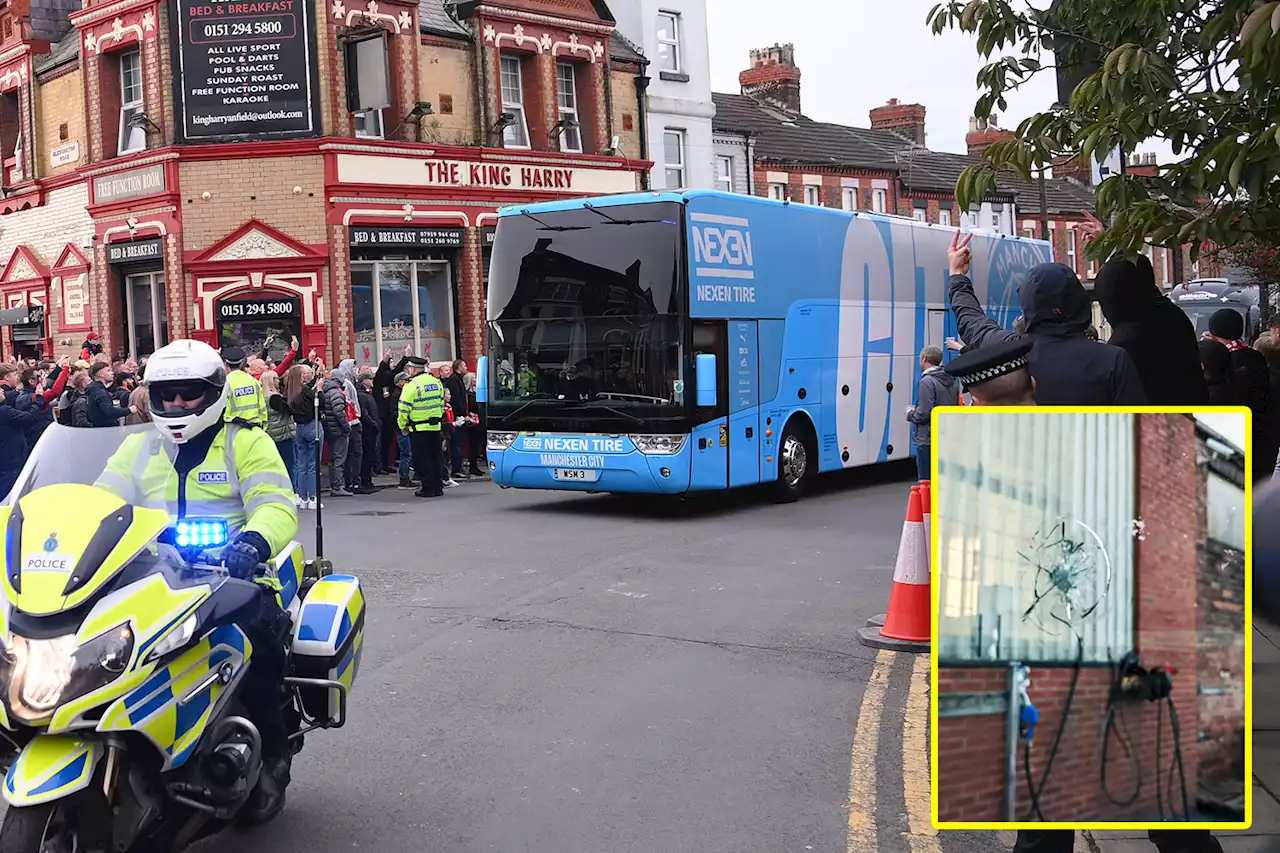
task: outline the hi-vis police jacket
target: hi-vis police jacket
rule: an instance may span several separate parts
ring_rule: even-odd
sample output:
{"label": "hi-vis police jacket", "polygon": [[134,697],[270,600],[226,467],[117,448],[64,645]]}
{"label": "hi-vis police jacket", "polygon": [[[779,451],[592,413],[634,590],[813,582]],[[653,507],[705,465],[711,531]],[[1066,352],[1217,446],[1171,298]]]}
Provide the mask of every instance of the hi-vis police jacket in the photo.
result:
{"label": "hi-vis police jacket", "polygon": [[399,402],[397,423],[401,430],[408,429],[412,432],[431,431],[440,431],[442,419],[444,415],[444,385],[442,380],[428,373],[423,373],[415,378],[403,388]]}
{"label": "hi-vis police jacket", "polygon": [[267,406],[264,393],[258,380],[241,370],[233,370],[227,374],[228,400],[225,412],[225,421],[230,422],[237,419],[265,428],[267,424]]}
{"label": "hi-vis police jacket", "polygon": [[232,423],[222,425],[204,457],[180,483],[173,463],[179,448],[153,432],[134,434],[125,439],[94,484],[137,506],[168,510],[172,520],[208,516],[226,519],[231,538],[244,531],[259,533],[267,542],[273,555],[279,553],[297,534],[298,521],[289,474],[272,440],[264,431]]}

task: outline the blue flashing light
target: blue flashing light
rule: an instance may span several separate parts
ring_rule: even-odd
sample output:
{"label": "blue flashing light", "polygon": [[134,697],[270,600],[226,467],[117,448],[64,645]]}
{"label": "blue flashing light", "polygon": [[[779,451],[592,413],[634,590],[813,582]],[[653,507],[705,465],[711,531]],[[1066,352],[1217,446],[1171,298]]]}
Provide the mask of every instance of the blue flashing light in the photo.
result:
{"label": "blue flashing light", "polygon": [[217,548],[225,545],[229,539],[228,525],[225,520],[202,520],[184,519],[175,526],[177,546],[182,547]]}

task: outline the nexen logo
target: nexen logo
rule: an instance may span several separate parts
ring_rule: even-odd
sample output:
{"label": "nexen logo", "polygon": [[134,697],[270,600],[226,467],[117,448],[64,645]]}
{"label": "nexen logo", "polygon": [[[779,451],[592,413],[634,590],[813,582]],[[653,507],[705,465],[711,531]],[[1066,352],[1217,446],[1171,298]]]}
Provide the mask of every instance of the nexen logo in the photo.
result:
{"label": "nexen logo", "polygon": [[695,275],[705,277],[745,279],[754,279],[753,264],[753,252],[748,220],[744,218],[694,213],[690,217],[690,221],[698,224],[692,225],[695,265],[708,264],[717,266],[695,266]]}

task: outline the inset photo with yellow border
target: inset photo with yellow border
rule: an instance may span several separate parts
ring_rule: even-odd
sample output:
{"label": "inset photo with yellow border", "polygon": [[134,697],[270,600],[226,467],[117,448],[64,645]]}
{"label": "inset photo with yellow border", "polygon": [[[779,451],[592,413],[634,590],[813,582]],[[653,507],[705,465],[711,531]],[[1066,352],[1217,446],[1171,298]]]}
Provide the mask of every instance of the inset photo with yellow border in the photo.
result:
{"label": "inset photo with yellow border", "polygon": [[1250,420],[1247,408],[1115,409],[956,407],[934,410],[931,541],[933,574],[931,727],[932,817],[937,829],[1248,829],[1252,820],[1250,514]]}

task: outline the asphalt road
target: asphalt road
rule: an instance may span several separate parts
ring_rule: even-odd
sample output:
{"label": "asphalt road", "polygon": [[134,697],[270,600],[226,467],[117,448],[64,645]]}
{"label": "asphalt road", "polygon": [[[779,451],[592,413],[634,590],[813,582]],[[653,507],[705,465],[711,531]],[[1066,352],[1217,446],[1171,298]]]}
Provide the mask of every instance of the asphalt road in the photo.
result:
{"label": "asphalt road", "polygon": [[345,728],[311,735],[296,760],[285,813],[269,828],[227,833],[201,844],[201,851],[347,850],[536,853],[684,853],[882,850],[891,853],[985,853],[1006,848],[995,833],[934,833],[928,822],[927,658],[876,652],[857,643],[856,629],[887,603],[912,471],[839,478],[799,504],[780,506],[754,492],[681,503],[501,490],[488,483],[469,483],[433,501],[420,501],[404,490],[326,502],[326,543],[337,568],[360,575],[369,604],[364,655]]}

